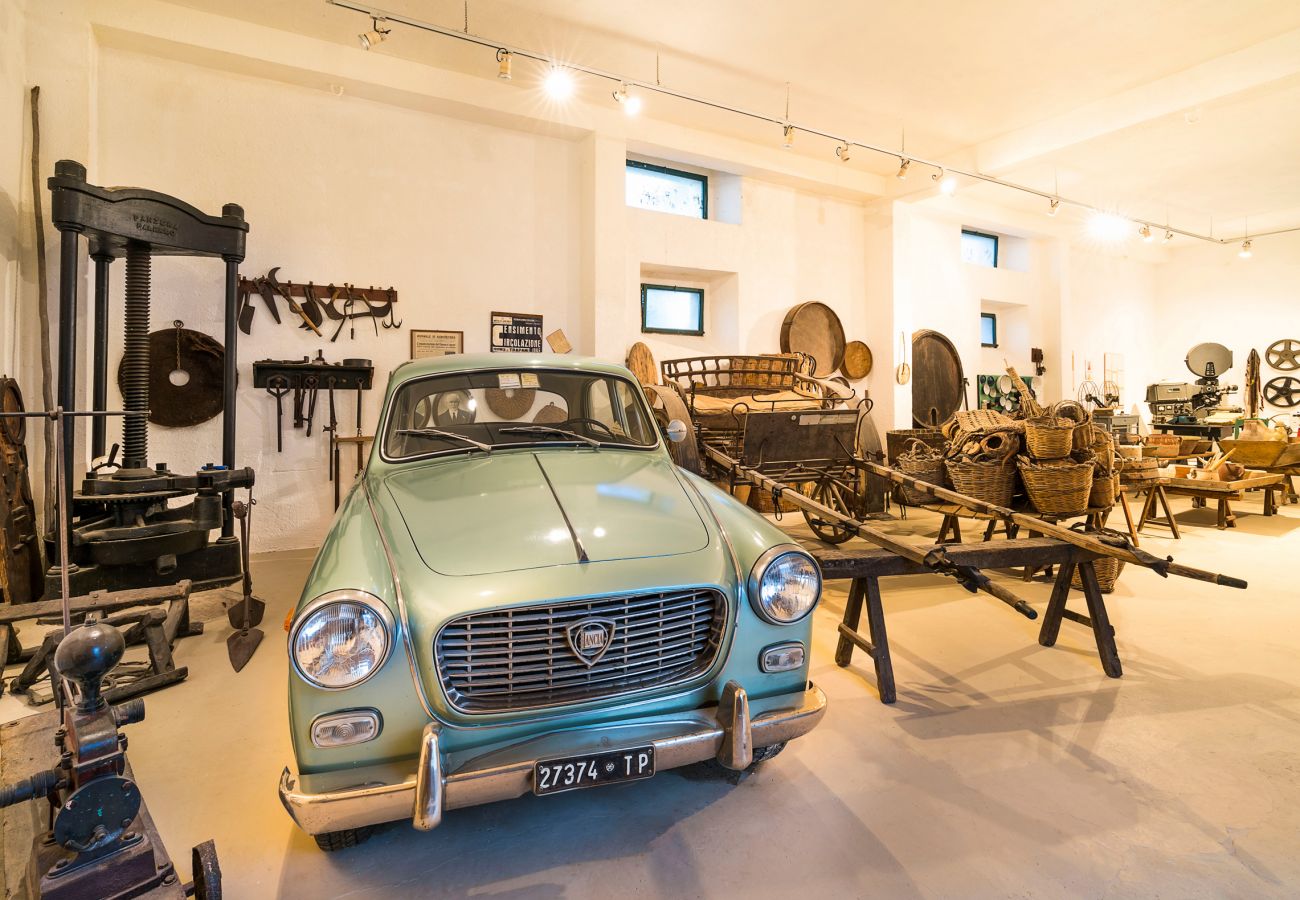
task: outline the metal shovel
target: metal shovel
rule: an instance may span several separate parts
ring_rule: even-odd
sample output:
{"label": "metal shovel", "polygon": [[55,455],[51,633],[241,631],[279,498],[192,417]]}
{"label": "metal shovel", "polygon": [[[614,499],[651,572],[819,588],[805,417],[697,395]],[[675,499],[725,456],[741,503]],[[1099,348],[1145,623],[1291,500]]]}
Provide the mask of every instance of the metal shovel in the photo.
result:
{"label": "metal shovel", "polygon": [[253,596],[249,558],[250,505],[253,501],[248,504],[236,500],[232,505],[232,513],[240,521],[243,574],[243,598],[228,608],[227,613],[232,627],[239,629],[228,637],[227,642],[229,659],[235,672],[241,671],[251,658],[264,637],[264,633],[256,627],[262,620],[265,609],[265,602]]}

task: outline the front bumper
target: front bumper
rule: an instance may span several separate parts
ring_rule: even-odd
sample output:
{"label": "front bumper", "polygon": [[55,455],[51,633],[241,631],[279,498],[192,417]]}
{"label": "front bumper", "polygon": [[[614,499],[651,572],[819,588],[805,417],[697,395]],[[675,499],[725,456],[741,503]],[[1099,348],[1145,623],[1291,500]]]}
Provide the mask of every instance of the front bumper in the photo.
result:
{"label": "front bumper", "polygon": [[438,826],[443,811],[518,797],[532,791],[534,764],[541,759],[653,743],[657,772],[714,758],[728,768],[739,770],[751,764],[753,750],[799,737],[814,728],[825,712],[826,695],[811,683],[805,691],[752,701],[736,682],[728,682],[718,705],[687,714],[662,717],[613,727],[601,726],[548,734],[462,761],[441,752],[437,723],[425,727],[416,772],[403,776],[390,768],[348,775],[351,785],[337,785],[338,776],[314,777],[310,786],[285,768],[278,787],[281,801],[298,826],[312,835],[406,819],[423,831]]}

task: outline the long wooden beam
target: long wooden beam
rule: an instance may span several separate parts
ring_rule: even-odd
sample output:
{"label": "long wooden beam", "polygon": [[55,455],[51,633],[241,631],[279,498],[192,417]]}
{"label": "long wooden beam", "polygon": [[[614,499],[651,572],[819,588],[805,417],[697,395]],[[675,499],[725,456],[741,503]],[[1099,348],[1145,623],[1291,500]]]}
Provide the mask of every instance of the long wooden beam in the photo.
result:
{"label": "long wooden beam", "polygon": [[1170,574],[1229,587],[1244,589],[1248,586],[1246,580],[1175,563],[1171,557],[1161,559],[1131,546],[1110,544],[1058,524],[985,501],[915,478],[890,467],[858,458],[855,463],[860,469],[877,476],[930,494],[939,499],[1016,524],[1037,533],[1053,537],[1100,556],[1108,556],[1136,565],[1152,569],[1165,577]]}
{"label": "long wooden beam", "polygon": [[990,580],[984,573],[974,566],[954,562],[949,558],[945,546],[939,545],[929,548],[921,548],[905,543],[878,529],[819,503],[796,489],[769,477],[751,467],[744,466],[716,448],[705,444],[701,449],[713,461],[752,485],[768,490],[776,490],[783,499],[801,508],[835,521],[869,542],[932,572],[951,576],[970,592],[983,591],[1007,604],[1030,620],[1037,618],[1037,612],[1024,600],[1008,589]]}

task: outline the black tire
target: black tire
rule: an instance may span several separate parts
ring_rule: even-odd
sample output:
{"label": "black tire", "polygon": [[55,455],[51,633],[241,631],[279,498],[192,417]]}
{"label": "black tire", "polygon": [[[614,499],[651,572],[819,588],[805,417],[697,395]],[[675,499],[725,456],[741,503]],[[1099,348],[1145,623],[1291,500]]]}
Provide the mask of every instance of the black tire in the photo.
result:
{"label": "black tire", "polygon": [[320,834],[314,836],[317,845],[323,852],[334,852],[359,845],[368,839],[375,832],[375,826],[367,826],[359,828],[348,829]]}
{"label": "black tire", "polygon": [[756,771],[760,765],[778,755],[786,747],[786,742],[781,742],[776,744],[754,749],[751,764],[744,769],[738,771],[727,768],[715,759],[706,760],[696,764],[691,768],[706,780],[720,779],[725,780],[734,785]]}

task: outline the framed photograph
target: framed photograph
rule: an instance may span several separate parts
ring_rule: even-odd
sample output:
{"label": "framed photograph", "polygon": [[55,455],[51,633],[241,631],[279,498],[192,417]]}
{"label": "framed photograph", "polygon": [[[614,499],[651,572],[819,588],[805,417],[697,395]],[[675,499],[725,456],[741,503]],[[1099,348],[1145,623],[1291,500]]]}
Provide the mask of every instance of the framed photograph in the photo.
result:
{"label": "framed photograph", "polygon": [[463,331],[424,330],[410,329],[411,349],[411,359],[417,359],[463,353]]}
{"label": "framed photograph", "polygon": [[510,352],[541,353],[543,349],[543,319],[541,315],[500,312],[492,312],[491,317],[490,352]]}

